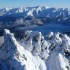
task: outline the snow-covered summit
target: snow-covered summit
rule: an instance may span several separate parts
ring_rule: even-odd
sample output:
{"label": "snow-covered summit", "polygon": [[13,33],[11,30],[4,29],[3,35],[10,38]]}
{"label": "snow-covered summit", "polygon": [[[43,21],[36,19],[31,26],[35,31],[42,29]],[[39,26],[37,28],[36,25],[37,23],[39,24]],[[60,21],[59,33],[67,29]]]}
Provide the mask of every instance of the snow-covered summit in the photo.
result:
{"label": "snow-covered summit", "polygon": [[4,36],[4,44],[3,44],[1,48],[0,46],[0,69],[3,70],[70,70],[70,37],[65,34],[57,33],[50,32],[50,34],[45,36],[45,37],[43,36],[41,32],[35,31],[29,31],[31,30],[25,31],[26,32],[22,35],[22,39],[20,41],[16,40],[16,37],[15,39],[14,34],[9,31],[10,30],[5,29]]}
{"label": "snow-covered summit", "polygon": [[1,64],[0,69],[3,70],[46,70],[46,66],[44,61],[38,56],[37,57],[33,56],[31,52],[25,49],[24,50],[24,46],[21,46],[17,41],[14,36],[14,34],[10,33],[10,31],[6,29],[5,30],[4,36],[5,34],[4,38],[5,40],[3,45],[1,49],[0,50],[0,66]]}
{"label": "snow-covered summit", "polygon": [[[69,15],[70,9],[64,8],[56,8],[52,7],[52,8],[44,6],[38,6],[36,7],[29,7],[23,8],[25,7],[15,8],[8,8],[0,9],[0,16],[3,12],[3,15],[6,15],[16,14],[20,13],[18,14],[22,13],[23,15],[26,14],[24,17],[28,16],[31,15],[29,16],[40,17],[47,17],[47,16],[51,17],[49,16],[56,17],[63,14],[63,17],[65,15],[66,16],[70,15],[70,13]],[[10,13],[11,14],[9,14],[9,13]]]}
{"label": "snow-covered summit", "polygon": [[[13,8],[6,8],[0,9],[0,23],[1,21],[0,25],[3,27],[4,26],[8,26],[6,27],[11,26],[13,26],[11,27],[18,25],[16,26],[21,25],[40,25],[52,23],[54,23],[58,24],[56,23],[65,24],[63,25],[68,24],[68,26],[70,22],[69,18],[70,20],[70,9],[66,8],[59,8],[49,7],[41,6],[37,6],[35,7],[29,7],[23,8],[25,7]],[[21,18],[22,20],[21,24],[20,25]],[[18,23],[17,21],[18,19]]]}

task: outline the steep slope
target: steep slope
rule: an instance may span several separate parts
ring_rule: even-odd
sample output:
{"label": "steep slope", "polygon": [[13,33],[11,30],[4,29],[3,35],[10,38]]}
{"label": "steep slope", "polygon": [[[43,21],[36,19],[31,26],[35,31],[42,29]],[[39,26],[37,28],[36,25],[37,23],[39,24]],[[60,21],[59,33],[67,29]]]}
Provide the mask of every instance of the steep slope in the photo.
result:
{"label": "steep slope", "polygon": [[65,34],[57,33],[50,32],[49,34],[44,37],[41,32],[36,31],[32,31],[28,30],[24,32],[26,33],[23,33],[21,40],[19,41],[15,39],[14,34],[9,31],[10,30],[5,29],[4,38],[4,44],[3,44],[1,48],[0,46],[0,69],[3,70],[70,70],[70,37]]}
{"label": "steep slope", "polygon": [[70,39],[66,34],[62,34],[58,32],[58,33],[49,32],[51,33],[45,36],[47,37],[45,37],[40,33],[42,32],[34,31],[25,31],[25,34],[24,32],[23,37],[20,43],[25,46],[24,47],[24,48],[30,51],[30,53],[31,51],[34,56],[38,56],[43,60],[47,63],[46,64],[47,70],[70,70]]}
{"label": "steep slope", "polygon": [[44,61],[39,58],[38,56],[36,57],[35,57],[28,51],[24,49],[25,48],[20,45],[19,44],[14,37],[15,36],[11,33],[10,32],[9,30],[5,30],[5,37],[4,35],[5,39],[4,37],[5,41],[1,49],[0,50],[0,57],[1,55],[0,60],[0,69],[3,70],[46,70],[46,67]]}

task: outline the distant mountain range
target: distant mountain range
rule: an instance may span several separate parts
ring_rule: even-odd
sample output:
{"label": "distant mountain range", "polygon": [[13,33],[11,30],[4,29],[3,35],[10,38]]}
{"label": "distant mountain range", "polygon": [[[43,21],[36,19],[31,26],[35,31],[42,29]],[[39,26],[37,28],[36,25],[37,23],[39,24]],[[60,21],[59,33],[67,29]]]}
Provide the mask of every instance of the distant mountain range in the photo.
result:
{"label": "distant mountain range", "polygon": [[49,23],[52,23],[50,22],[55,23],[57,22],[60,23],[58,22],[63,23],[70,23],[70,19],[69,21],[70,17],[70,9],[66,8],[57,8],[51,7],[53,8],[45,7],[35,6],[37,7],[30,7],[22,8],[24,7],[16,8],[6,8],[0,9],[0,22],[4,22],[5,24],[8,23],[14,23],[12,22],[16,23],[16,21],[21,21],[19,22],[23,23],[27,24],[25,23],[32,24],[34,23],[35,24]]}
{"label": "distant mountain range", "polygon": [[29,16],[38,17],[56,17],[64,15],[63,16],[63,17],[67,17],[70,16],[70,9],[66,8],[57,8],[51,7],[53,8],[46,7],[42,7],[38,6],[36,7],[32,7],[22,8],[24,7],[16,8],[6,8],[0,9],[0,16],[8,16],[12,15],[17,16],[15,15],[19,16],[19,14],[22,14],[23,17]]}
{"label": "distant mountain range", "polygon": [[[55,31],[64,32],[62,31],[70,32],[69,29],[70,28],[66,26],[70,26],[70,9],[66,8],[58,8],[50,7],[52,8],[43,6],[42,7],[38,6],[34,7],[29,7],[23,8],[25,7],[15,8],[6,8],[0,9],[0,31],[1,33],[0,34],[3,34],[3,31],[4,29],[15,30],[13,31],[21,29],[20,30],[20,31],[28,29],[32,29],[37,30],[38,29],[39,32],[39,29],[42,33],[42,31],[45,32],[44,29],[47,28],[49,28],[49,30],[47,29],[47,31],[50,31],[50,30],[54,31],[55,29]],[[53,24],[52,25],[48,27],[49,26],[46,26],[38,28],[38,27],[36,28],[34,25],[40,26],[47,25],[49,24]],[[62,26],[62,27],[60,26],[61,24]],[[62,28],[63,26],[65,28]],[[57,24],[59,25],[54,25]],[[57,26],[59,27],[56,27]]]}

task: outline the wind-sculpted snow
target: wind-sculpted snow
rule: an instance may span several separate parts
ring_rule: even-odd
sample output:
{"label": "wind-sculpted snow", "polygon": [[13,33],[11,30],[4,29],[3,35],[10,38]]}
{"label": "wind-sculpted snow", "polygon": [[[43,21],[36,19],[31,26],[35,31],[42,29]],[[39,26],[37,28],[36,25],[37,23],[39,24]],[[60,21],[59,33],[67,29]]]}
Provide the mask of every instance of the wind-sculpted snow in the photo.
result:
{"label": "wind-sculpted snow", "polygon": [[[26,31],[23,36],[23,39],[21,40],[21,44],[25,46],[24,47],[28,50],[32,52],[32,54],[37,56],[37,55],[41,56],[41,58],[47,59],[49,51],[48,49],[50,45],[50,43],[48,43],[45,39],[44,41],[44,36],[40,33],[42,32],[34,31],[36,32],[30,31]],[[45,53],[46,55],[47,56],[44,55]]]}
{"label": "wind-sculpted snow", "polygon": [[70,68],[70,42],[69,44],[70,40],[69,36],[65,35],[67,34],[62,34],[58,32],[59,33],[55,33],[51,32],[47,35],[44,37],[41,32],[35,31],[25,31],[24,35],[23,33],[23,38],[21,40],[22,47],[24,44],[24,48],[30,51],[34,56],[38,56],[43,60],[47,63],[46,64],[47,70],[69,70]]}
{"label": "wind-sculpted snow", "polygon": [[70,70],[70,37],[65,34],[57,33],[50,32],[48,35],[44,36],[43,36],[41,32],[36,31],[32,31],[28,30],[24,32],[26,33],[23,33],[22,38],[20,41],[16,40],[13,33],[12,34],[9,30],[5,29],[4,36],[4,44],[3,44],[1,48],[0,46],[0,69],[3,70]]}
{"label": "wind-sculpted snow", "polygon": [[14,34],[10,33],[10,31],[9,30],[5,30],[5,41],[1,49],[0,50],[0,69],[3,70],[46,70],[46,67],[44,62],[38,55],[37,57],[33,56],[30,52],[24,49],[25,48],[20,45],[19,44],[14,37]]}

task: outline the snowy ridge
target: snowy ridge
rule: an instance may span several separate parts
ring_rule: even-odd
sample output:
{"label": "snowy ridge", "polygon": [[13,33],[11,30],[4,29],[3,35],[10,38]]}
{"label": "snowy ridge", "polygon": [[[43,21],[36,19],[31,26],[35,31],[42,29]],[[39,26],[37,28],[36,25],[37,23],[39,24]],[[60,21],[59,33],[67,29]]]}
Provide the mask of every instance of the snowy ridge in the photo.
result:
{"label": "snowy ridge", "polygon": [[50,7],[52,8],[47,7],[43,6],[45,7],[38,6],[36,7],[29,7],[23,8],[25,7],[15,8],[6,8],[0,9],[0,24],[1,28],[4,27],[10,27],[17,26],[21,25],[19,26],[24,25],[42,25],[51,23],[55,23],[58,24],[56,23],[60,24],[58,23],[63,24],[65,24],[63,25],[68,24],[69,26],[70,20],[70,9],[66,8],[58,8]]}
{"label": "snowy ridge", "polygon": [[10,30],[5,29],[4,38],[4,43],[2,47],[0,49],[0,69],[3,70],[70,70],[70,37],[65,34],[62,34],[58,32],[59,33],[54,33],[52,32],[47,35],[44,37],[41,32],[35,31],[31,31],[29,30],[25,31],[24,35],[23,33],[23,37],[20,42],[15,39],[14,34],[9,31]]}
{"label": "snowy ridge", "polygon": [[[0,59],[1,63],[0,64],[1,66],[1,70],[46,70],[46,67],[44,61],[43,63],[43,59],[42,61],[38,56],[36,57],[35,57],[28,51],[24,49],[25,48],[20,45],[19,44],[14,37],[14,35],[12,33],[11,34],[9,30],[5,30],[5,41],[3,47],[2,45],[2,49],[0,49],[0,52],[4,54],[4,56],[3,54],[1,58]],[[1,51],[2,50],[4,51]]]}
{"label": "snowy ridge", "polygon": [[61,15],[66,16],[70,15],[69,12],[70,14],[70,9],[66,8],[53,8],[55,7],[50,8],[45,6],[41,7],[42,6],[38,6],[36,7],[29,7],[23,8],[25,7],[15,8],[8,8],[0,9],[0,14],[1,16],[4,15],[19,14],[17,13],[21,14],[21,12],[24,16],[24,17],[28,16],[41,17],[48,17],[46,16],[51,17],[49,16],[53,17],[57,17]]}

